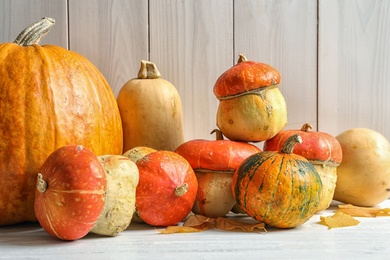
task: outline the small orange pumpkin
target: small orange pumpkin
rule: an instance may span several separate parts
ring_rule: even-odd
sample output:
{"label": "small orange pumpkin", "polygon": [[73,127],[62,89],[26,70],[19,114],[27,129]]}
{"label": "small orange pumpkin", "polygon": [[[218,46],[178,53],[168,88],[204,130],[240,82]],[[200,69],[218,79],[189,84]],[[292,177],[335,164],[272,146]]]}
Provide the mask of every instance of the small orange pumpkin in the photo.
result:
{"label": "small orange pumpkin", "polygon": [[121,120],[115,97],[105,78],[93,64],[81,55],[58,46],[49,45],[39,46],[39,41],[50,29],[54,24],[54,19],[44,18],[38,22],[26,28],[17,38],[14,43],[8,43],[0,44],[0,162],[0,225],[7,225],[27,221],[36,221],[33,208],[34,202],[34,191],[36,174],[50,153],[56,149],[68,144],[80,144],[88,148],[98,155],[109,154],[122,154],[123,140]]}
{"label": "small orange pumpkin", "polygon": [[249,216],[268,225],[279,228],[292,228],[302,224],[315,214],[321,197],[322,187],[321,179],[311,163],[301,156],[292,153],[295,144],[303,142],[299,135],[293,135],[286,140],[280,152],[270,151],[266,151],[255,154],[246,159],[237,170],[234,174],[232,183],[233,193],[237,203]]}
{"label": "small orange pumpkin", "polygon": [[105,205],[107,182],[105,170],[96,155],[86,148],[80,145],[68,145],[57,149],[47,158],[39,172],[36,184],[34,208],[35,212],[40,224],[49,234],[62,240],[75,240],[83,237],[88,234],[97,222]]}
{"label": "small orange pumpkin", "polygon": [[165,226],[174,225],[181,221],[190,213],[195,200],[198,187],[198,183],[194,172],[187,160],[175,152],[162,150],[153,152],[147,154],[137,161],[137,165],[139,170],[139,182],[136,191],[136,206],[137,214],[141,220],[150,225],[159,226]]}

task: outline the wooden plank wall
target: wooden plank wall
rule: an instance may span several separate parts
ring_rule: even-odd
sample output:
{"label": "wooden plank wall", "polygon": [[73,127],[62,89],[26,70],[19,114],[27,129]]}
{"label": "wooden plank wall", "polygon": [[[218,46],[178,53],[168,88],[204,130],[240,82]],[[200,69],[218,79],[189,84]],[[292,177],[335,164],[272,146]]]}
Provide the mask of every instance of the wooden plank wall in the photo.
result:
{"label": "wooden plank wall", "polygon": [[182,98],[186,139],[202,138],[211,139],[209,132],[215,128],[215,118],[218,102],[212,92],[213,84],[220,74],[235,64],[239,53],[244,53],[249,59],[267,63],[277,68],[282,74],[281,90],[287,101],[289,123],[287,128],[298,128],[305,122],[311,123],[316,130],[329,132],[334,135],[353,127],[366,127],[379,131],[390,140],[390,77],[390,1],[382,0],[215,0],[82,0],[0,0],[0,42],[11,42],[24,27],[44,16],[56,18],[56,25],[42,43],[56,44],[81,53],[93,62],[107,78],[116,96],[124,83],[137,75],[140,61],[145,58],[156,63],[164,78],[172,82],[177,88]]}

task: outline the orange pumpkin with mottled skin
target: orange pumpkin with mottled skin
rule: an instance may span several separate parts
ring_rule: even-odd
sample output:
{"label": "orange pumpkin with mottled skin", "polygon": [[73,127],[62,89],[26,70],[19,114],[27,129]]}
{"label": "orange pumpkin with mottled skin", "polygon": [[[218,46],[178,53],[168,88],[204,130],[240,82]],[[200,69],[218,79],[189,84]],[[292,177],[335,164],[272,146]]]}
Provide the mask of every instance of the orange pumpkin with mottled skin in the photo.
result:
{"label": "orange pumpkin with mottled skin", "polygon": [[136,191],[136,208],[139,218],[147,224],[155,226],[165,226],[174,225],[181,221],[190,213],[195,200],[198,187],[198,183],[194,172],[187,160],[175,152],[160,150],[147,154],[136,162],[139,170],[139,182]]}
{"label": "orange pumpkin with mottled skin", "polygon": [[80,145],[67,145],[56,150],[47,158],[39,172],[36,184],[34,210],[40,224],[49,234],[62,240],[75,240],[83,237],[88,234],[97,222],[105,204],[107,182],[105,170],[98,158],[92,151]]}
{"label": "orange pumpkin with mottled skin", "polygon": [[[96,155],[111,154],[122,154],[123,140],[121,119],[115,97],[107,81],[94,65],[81,55],[58,46],[48,45],[41,46],[36,43],[40,40],[18,38],[18,43],[8,43],[0,44],[0,177],[0,226],[18,223],[26,221],[36,221],[33,208],[34,200],[34,187],[36,175],[43,163],[52,151],[60,147],[69,144],[80,144],[91,149]],[[44,18],[32,30],[37,30],[36,37],[42,36],[54,23],[54,19]]]}

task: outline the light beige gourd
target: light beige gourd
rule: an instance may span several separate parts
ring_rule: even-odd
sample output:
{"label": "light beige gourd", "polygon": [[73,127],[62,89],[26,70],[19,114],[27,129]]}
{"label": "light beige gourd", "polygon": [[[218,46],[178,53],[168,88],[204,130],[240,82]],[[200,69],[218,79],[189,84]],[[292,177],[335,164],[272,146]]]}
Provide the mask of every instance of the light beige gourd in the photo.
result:
{"label": "light beige gourd", "polygon": [[358,206],[374,206],[384,201],[390,197],[390,143],[383,135],[378,132],[371,129],[363,128],[353,128],[339,134],[336,138],[339,142],[341,146],[343,155],[343,159],[337,170],[337,181],[334,195],[334,199],[345,203],[349,203]]}
{"label": "light beige gourd", "polygon": [[92,229],[91,232],[101,235],[114,236],[123,231],[129,226],[135,211],[135,200],[136,190],[139,180],[139,172],[135,163],[125,156],[119,155],[103,155],[98,157],[106,172],[107,188],[104,208],[100,216],[98,221]]}

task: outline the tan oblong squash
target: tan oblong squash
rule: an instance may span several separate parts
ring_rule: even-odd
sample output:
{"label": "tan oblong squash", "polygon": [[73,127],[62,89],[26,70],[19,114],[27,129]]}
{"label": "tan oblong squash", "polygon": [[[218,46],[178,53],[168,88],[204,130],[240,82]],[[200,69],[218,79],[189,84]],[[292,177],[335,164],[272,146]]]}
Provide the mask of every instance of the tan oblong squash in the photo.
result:
{"label": "tan oblong squash", "polygon": [[161,78],[160,73],[157,69],[155,64],[151,62],[143,60],[137,78],[132,79],[125,83],[119,92],[117,100],[123,123],[124,139],[124,152],[138,146],[144,146],[159,150],[167,150],[172,151],[178,147],[184,140],[182,108],[181,100],[177,89],[168,81]]}
{"label": "tan oblong squash", "polygon": [[26,28],[17,38],[14,43],[0,43],[0,180],[0,225],[7,225],[27,221],[36,221],[33,208],[36,174],[48,156],[57,148],[70,144],[79,144],[88,148],[97,155],[106,154],[122,154],[123,141],[121,120],[116,100],[111,88],[101,72],[88,60],[83,56],[75,52],[67,50],[59,46],[49,45],[39,45],[39,40],[48,32],[55,22],[53,18],[45,18]]}

